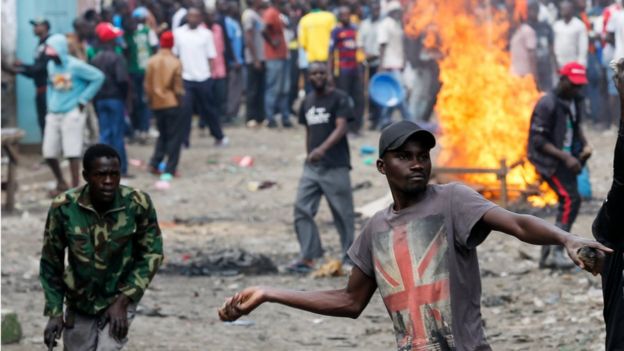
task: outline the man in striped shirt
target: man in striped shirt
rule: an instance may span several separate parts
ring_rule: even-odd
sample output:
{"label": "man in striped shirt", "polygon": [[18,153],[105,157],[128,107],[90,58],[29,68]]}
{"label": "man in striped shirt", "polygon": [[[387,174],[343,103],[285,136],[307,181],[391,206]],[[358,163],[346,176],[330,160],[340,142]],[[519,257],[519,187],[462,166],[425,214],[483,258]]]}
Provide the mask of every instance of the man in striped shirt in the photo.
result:
{"label": "man in striped shirt", "polygon": [[[338,14],[339,24],[332,30],[329,52],[329,65],[331,74],[337,74],[336,81],[336,87],[349,95],[354,105],[353,114],[353,120],[349,125],[349,131],[355,134],[359,133],[363,123],[363,111],[364,101],[362,72],[357,61],[357,27],[350,22],[351,12],[348,6],[340,6]],[[337,67],[334,65],[337,61]]]}

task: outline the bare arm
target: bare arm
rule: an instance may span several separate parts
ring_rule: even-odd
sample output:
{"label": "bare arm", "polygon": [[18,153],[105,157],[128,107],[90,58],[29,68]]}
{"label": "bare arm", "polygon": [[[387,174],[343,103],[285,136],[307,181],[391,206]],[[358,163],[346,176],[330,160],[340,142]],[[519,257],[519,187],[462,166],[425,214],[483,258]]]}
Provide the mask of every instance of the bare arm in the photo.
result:
{"label": "bare arm", "polygon": [[541,219],[533,216],[517,214],[498,207],[487,212],[482,218],[483,224],[487,225],[490,229],[498,231],[514,236],[520,240],[531,244],[542,245],[563,245],[566,249],[570,257],[579,267],[584,268],[583,263],[577,258],[577,250],[584,246],[588,246],[611,254],[612,250],[595,241],[582,238],[576,235],[572,235]]}
{"label": "bare arm", "polygon": [[384,61],[386,46],[388,44],[380,44],[379,49],[379,55],[380,59],[379,64],[380,69],[383,69],[384,65]]}
{"label": "bare arm", "polygon": [[356,265],[353,269],[347,285],[344,289],[323,291],[298,291],[265,287],[257,287],[249,288],[227,299],[225,305],[218,311],[221,321],[232,321],[250,313],[264,302],[272,302],[319,314],[342,317],[357,318],[368,304],[377,287],[375,279],[364,274]]}
{"label": "bare arm", "polygon": [[245,42],[246,47],[248,48],[252,58],[253,63],[258,61],[255,45],[254,47],[253,43],[253,33],[254,29],[247,29],[249,30],[245,30],[244,36]]}
{"label": "bare arm", "polygon": [[336,127],[324,142],[313,150],[309,151],[308,160],[311,164],[319,161],[329,149],[338,143],[344,136],[347,132],[347,119],[343,117],[337,117],[336,120]]}

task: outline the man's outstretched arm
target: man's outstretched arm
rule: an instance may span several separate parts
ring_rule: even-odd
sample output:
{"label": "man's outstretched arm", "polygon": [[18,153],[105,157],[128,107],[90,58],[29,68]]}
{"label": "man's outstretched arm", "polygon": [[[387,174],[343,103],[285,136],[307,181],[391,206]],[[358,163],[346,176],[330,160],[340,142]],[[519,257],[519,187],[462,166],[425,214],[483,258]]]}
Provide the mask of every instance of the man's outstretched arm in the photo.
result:
{"label": "man's outstretched arm", "polygon": [[321,291],[298,291],[265,287],[256,287],[248,288],[227,299],[225,305],[218,311],[221,321],[232,321],[251,312],[263,303],[272,302],[315,313],[331,316],[357,318],[368,304],[377,287],[375,279],[366,275],[357,266],[353,269],[346,288],[337,290]]}
{"label": "man's outstretched arm", "polygon": [[[586,246],[601,250],[606,253],[611,253],[612,250],[597,242],[592,240],[582,238],[578,236],[570,234],[547,222],[534,216],[517,214],[506,210],[502,208],[497,207],[486,212],[482,219],[482,223],[491,229],[505,233],[514,236],[520,240],[531,244],[542,245],[563,245],[566,249],[569,256],[580,268],[585,268],[583,263],[579,259],[577,255],[577,250],[582,247]],[[591,272],[595,274],[598,272]]]}

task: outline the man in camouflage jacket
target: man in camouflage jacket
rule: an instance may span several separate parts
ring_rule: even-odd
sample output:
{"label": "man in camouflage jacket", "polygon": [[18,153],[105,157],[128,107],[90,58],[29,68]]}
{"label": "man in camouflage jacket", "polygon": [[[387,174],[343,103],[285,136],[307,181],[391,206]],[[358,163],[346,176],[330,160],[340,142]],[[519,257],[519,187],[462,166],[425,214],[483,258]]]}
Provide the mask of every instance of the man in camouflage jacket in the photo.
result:
{"label": "man in camouflage jacket", "polygon": [[[138,190],[120,185],[120,159],[116,151],[109,146],[98,144],[86,150],[83,160],[83,175],[87,185],[70,190],[54,199],[47,217],[40,267],[40,278],[45,295],[45,315],[50,317],[44,333],[45,345],[55,344],[65,328],[63,343],[66,350],[119,350],[126,344],[128,327],[133,318],[136,306],[163,260],[163,244],[155,210],[148,195]],[[63,319],[63,301],[67,305]],[[64,264],[66,250],[68,266]]]}

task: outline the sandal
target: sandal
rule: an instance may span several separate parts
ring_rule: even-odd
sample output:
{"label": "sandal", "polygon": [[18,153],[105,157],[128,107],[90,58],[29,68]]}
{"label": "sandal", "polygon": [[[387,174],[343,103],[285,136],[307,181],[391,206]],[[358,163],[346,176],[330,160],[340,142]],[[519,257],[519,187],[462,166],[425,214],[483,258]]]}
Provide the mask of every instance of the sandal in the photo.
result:
{"label": "sandal", "polygon": [[302,261],[295,261],[286,267],[286,271],[293,273],[303,274],[307,274],[313,271],[314,267]]}

